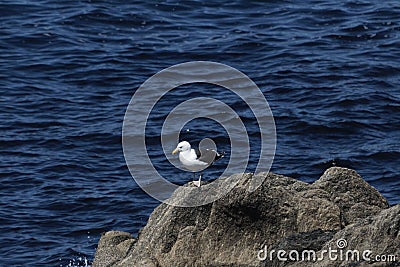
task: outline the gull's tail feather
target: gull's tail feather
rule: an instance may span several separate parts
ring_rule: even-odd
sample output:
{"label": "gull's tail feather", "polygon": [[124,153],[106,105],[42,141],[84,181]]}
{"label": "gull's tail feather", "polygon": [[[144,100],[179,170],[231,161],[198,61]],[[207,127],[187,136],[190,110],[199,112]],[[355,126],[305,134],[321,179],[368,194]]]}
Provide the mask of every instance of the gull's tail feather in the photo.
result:
{"label": "gull's tail feather", "polygon": [[220,159],[224,157],[225,155],[225,151],[220,151],[222,152],[216,152],[215,159],[215,161]]}

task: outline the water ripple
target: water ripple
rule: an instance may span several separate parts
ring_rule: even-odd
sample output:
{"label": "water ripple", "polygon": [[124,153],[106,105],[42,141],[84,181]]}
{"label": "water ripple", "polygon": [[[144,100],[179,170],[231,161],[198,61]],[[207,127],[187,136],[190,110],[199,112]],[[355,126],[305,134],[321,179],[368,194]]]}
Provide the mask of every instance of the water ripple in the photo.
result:
{"label": "water ripple", "polygon": [[[326,0],[294,1],[233,1],[225,3],[194,1],[152,3],[115,1],[49,1],[34,2],[4,0],[0,5],[0,77],[3,89],[0,95],[0,174],[3,189],[0,193],[0,229],[7,246],[0,249],[0,265],[9,266],[90,266],[100,233],[114,228],[135,233],[146,223],[148,215],[158,203],[143,193],[133,181],[125,164],[121,146],[121,130],[124,113],[131,96],[138,86],[157,71],[181,62],[197,60],[209,60],[224,63],[243,71],[259,85],[270,104],[277,124],[278,146],[273,171],[307,181],[314,181],[329,166],[336,165],[354,168],[369,182],[378,188],[392,204],[400,202],[398,171],[400,151],[400,94],[398,89],[400,85],[400,12],[397,1],[345,1],[340,3]],[[180,102],[192,97],[202,96],[215,97],[233,106],[243,119],[250,136],[253,154],[257,154],[259,133],[252,114],[246,112],[247,105],[223,89],[194,85],[172,91],[155,109],[148,127],[148,147],[153,163],[171,181],[181,184],[188,181],[188,175],[173,168],[160,150],[159,130],[167,113]],[[219,147],[229,152],[229,139],[218,125],[202,121],[186,126],[190,131],[182,133],[182,137],[197,142],[202,138],[212,135]],[[206,180],[219,175],[227,162],[222,161],[207,171]]]}

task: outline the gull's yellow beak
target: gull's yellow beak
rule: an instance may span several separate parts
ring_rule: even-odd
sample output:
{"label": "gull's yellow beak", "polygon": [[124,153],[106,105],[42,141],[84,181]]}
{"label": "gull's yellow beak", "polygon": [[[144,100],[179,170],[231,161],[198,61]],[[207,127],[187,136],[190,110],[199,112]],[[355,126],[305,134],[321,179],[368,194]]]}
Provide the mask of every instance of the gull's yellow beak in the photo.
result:
{"label": "gull's yellow beak", "polygon": [[172,153],[173,154],[175,154],[179,151],[178,148],[177,148],[173,150]]}

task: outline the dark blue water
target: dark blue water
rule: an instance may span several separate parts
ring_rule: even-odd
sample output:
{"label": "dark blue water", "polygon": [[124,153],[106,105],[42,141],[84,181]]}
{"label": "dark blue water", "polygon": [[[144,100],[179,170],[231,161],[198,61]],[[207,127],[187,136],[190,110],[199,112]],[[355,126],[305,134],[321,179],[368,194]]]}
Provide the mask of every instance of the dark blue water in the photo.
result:
{"label": "dark blue water", "polygon": [[[195,1],[144,3],[137,1],[15,1],[3,0],[0,4],[0,172],[1,181],[0,202],[0,266],[85,266],[91,263],[100,234],[113,228],[135,233],[145,224],[149,214],[158,203],[144,193],[133,181],[125,164],[121,143],[121,129],[125,110],[134,92],[147,78],[166,67],[187,61],[202,60],[221,62],[241,70],[256,82],[268,100],[275,117],[277,130],[277,149],[272,171],[307,181],[316,180],[326,168],[334,164],[354,168],[393,204],[400,203],[399,159],[400,155],[400,5],[399,1],[212,1]],[[223,131],[212,131],[215,125],[193,121],[185,138],[197,143],[211,131],[218,143],[226,147],[227,140]],[[158,151],[157,122],[155,118],[155,127],[149,130],[149,150],[154,163],[165,164],[165,156]],[[166,110],[190,98],[190,93],[164,99]],[[185,183],[187,174],[167,165],[161,168],[166,174],[175,175]],[[246,124],[252,137],[257,138],[257,126],[248,118]],[[219,172],[224,165],[223,161],[208,170],[208,178]],[[239,101],[234,107],[245,110]],[[225,99],[235,104],[230,94]]]}

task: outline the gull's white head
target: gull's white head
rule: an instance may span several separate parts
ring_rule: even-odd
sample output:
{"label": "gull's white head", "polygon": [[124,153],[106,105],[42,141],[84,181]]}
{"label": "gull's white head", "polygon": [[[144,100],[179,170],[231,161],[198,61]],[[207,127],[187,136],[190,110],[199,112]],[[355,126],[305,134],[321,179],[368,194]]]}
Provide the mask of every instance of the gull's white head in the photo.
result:
{"label": "gull's white head", "polygon": [[191,147],[190,143],[186,141],[181,141],[183,142],[180,142],[177,146],[172,152],[172,154],[176,154],[177,152],[181,152],[188,151],[192,148]]}

